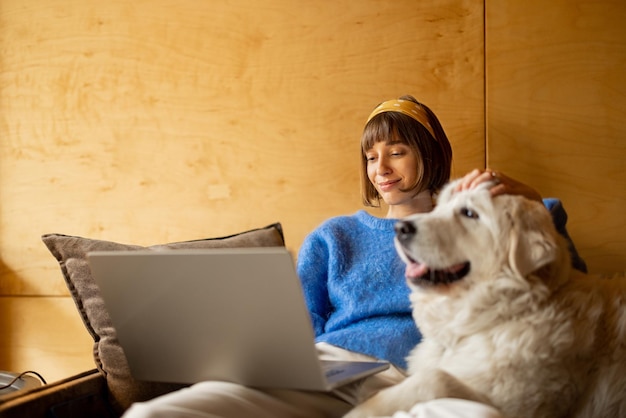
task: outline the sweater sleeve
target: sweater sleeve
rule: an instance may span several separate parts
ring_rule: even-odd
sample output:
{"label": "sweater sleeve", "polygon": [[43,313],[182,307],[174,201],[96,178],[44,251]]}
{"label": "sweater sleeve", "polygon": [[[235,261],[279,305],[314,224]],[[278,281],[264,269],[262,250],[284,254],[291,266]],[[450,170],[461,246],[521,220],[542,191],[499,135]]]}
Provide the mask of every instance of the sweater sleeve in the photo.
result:
{"label": "sweater sleeve", "polygon": [[328,247],[316,230],[306,237],[300,248],[297,263],[297,272],[302,284],[304,296],[311,318],[316,337],[323,333],[331,305],[328,293],[328,272],[329,254]]}
{"label": "sweater sleeve", "polygon": [[543,203],[550,212],[555,226],[558,232],[567,240],[572,262],[572,266],[576,269],[581,271],[587,274],[587,267],[585,261],[580,257],[572,239],[571,238],[566,228],[566,225],[568,217],[566,212],[560,200],[555,198],[544,198]]}

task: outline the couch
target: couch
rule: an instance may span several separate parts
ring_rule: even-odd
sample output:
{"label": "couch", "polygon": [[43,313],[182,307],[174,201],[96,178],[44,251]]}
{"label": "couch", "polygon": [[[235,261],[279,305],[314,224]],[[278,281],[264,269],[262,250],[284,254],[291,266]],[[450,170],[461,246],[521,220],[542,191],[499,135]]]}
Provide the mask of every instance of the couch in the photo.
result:
{"label": "couch", "polygon": [[43,242],[58,262],[63,277],[83,322],[93,341],[94,369],[42,386],[5,395],[0,398],[0,417],[6,418],[21,417],[44,417],[48,418],[89,417],[114,418],[120,416],[133,402],[147,400],[180,388],[185,385],[139,381],[133,379],[98,289],[90,273],[86,258],[87,252],[106,250],[130,251],[144,249],[157,251],[167,249],[191,249],[231,247],[284,246],[284,237],[281,224],[275,223],[264,227],[249,230],[228,236],[155,245],[147,247],[59,234],[47,234],[42,236]]}

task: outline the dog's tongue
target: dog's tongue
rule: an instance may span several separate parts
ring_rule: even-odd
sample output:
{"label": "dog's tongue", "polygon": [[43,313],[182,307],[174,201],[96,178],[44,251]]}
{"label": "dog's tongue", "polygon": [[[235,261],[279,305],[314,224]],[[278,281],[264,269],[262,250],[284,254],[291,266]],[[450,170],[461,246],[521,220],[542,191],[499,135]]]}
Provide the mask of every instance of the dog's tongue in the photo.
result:
{"label": "dog's tongue", "polygon": [[405,276],[408,278],[417,278],[422,276],[429,270],[427,265],[425,264],[420,263],[416,262],[410,262],[412,263],[407,263],[405,271]]}
{"label": "dog's tongue", "polygon": [[[406,264],[405,275],[408,278],[412,279],[421,277],[425,275],[430,269],[426,264],[413,261]],[[442,272],[450,274],[454,274],[460,271],[465,267],[465,263],[461,263],[442,270]]]}

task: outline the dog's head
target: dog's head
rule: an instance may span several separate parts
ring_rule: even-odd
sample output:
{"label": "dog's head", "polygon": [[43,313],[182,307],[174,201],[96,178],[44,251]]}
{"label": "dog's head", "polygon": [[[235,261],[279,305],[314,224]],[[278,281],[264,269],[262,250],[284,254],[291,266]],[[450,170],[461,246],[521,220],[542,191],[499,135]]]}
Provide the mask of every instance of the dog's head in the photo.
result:
{"label": "dog's head", "polygon": [[567,263],[569,268],[569,255],[565,242],[555,229],[550,214],[542,204],[519,196],[503,195],[492,197],[487,183],[471,190],[456,192],[454,181],[444,188],[433,211],[429,213],[412,215],[396,223],[396,249],[406,265],[406,275],[409,285],[415,289],[449,292],[453,287],[468,288],[503,277],[525,279],[532,275],[544,281],[556,280],[563,275],[555,270]]}

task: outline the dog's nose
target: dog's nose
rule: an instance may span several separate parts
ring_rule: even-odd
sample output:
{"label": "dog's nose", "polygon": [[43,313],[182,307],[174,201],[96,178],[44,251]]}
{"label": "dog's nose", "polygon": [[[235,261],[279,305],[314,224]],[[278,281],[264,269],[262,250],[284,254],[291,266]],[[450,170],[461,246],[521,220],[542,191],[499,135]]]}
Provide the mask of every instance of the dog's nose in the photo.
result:
{"label": "dog's nose", "polygon": [[403,243],[407,241],[412,239],[412,238],[417,232],[417,228],[412,222],[408,221],[398,221],[394,226],[395,233],[399,241]]}

